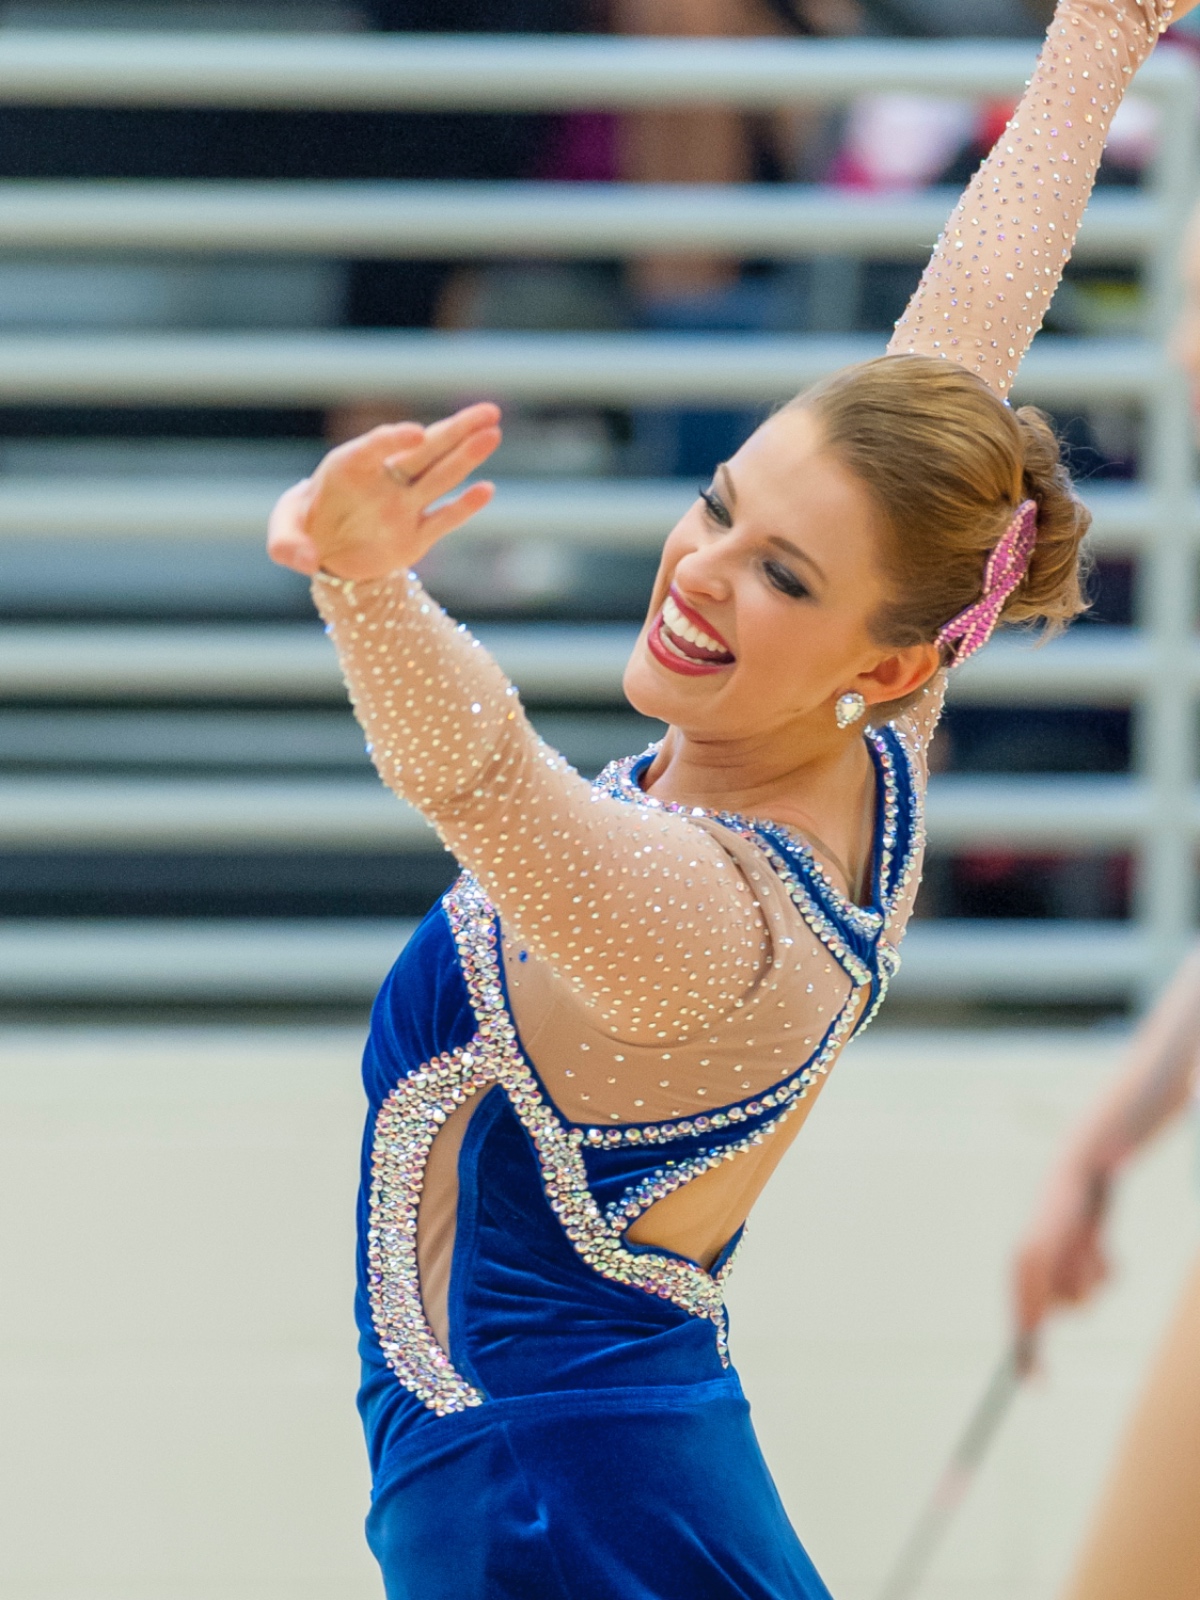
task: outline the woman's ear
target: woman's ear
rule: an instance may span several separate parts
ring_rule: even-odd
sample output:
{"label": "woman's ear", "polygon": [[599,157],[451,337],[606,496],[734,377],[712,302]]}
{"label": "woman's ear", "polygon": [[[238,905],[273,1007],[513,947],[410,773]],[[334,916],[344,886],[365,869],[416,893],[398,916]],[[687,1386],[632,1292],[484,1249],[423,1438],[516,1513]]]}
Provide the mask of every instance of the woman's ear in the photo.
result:
{"label": "woman's ear", "polygon": [[854,685],[864,696],[869,704],[886,704],[903,699],[918,690],[934,676],[942,664],[940,651],[935,643],[922,643],[898,650],[884,657],[871,669],[859,675]]}

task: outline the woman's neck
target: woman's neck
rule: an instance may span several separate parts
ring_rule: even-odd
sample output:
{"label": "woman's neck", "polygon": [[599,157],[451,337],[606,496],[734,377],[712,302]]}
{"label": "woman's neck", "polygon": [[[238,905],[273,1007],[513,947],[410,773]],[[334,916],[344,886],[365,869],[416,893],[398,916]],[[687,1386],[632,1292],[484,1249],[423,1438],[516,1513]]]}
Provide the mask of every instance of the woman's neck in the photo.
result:
{"label": "woman's neck", "polygon": [[786,824],[802,832],[837,873],[850,897],[858,898],[869,867],[874,817],[874,767],[860,730],[839,730],[813,741],[802,751],[778,738],[705,740],[671,727],[642,781],[645,790],[659,800],[733,812]]}
{"label": "woman's neck", "polygon": [[709,809],[768,814],[773,805],[795,806],[833,786],[844,802],[847,784],[853,788],[871,766],[860,730],[839,730],[821,739],[783,739],[777,735],[708,739],[673,727],[668,730],[644,778],[644,788],[663,801],[703,805]]}

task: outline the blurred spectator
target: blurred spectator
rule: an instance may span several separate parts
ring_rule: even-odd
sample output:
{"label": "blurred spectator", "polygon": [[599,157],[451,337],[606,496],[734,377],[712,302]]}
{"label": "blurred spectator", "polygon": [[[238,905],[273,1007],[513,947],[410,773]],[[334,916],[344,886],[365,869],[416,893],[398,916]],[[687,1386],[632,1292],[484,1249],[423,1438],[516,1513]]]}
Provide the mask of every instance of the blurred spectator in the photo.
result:
{"label": "blurred spectator", "polygon": [[[623,119],[619,170],[627,182],[746,183],[757,177],[763,161],[761,120],[722,105],[683,110],[637,112]],[[805,33],[850,33],[860,31],[863,13],[854,0],[723,0],[614,0],[612,14],[615,31],[631,35],[747,38]],[[690,255],[650,256],[635,264],[633,275],[636,292],[653,310],[659,302],[669,318],[673,301],[701,301],[692,308],[698,316],[707,311],[719,326],[731,313],[716,298],[738,283],[739,264],[727,258]]]}
{"label": "blurred spectator", "polygon": [[[550,120],[542,116],[512,113],[470,114],[454,113],[390,115],[380,118],[380,176],[471,180],[529,178],[543,165]],[[362,6],[368,26],[378,31],[428,33],[560,33],[584,30],[597,22],[589,0],[369,0]],[[350,282],[348,321],[363,326],[422,326],[434,322],[453,269],[447,262],[369,262],[356,264]]]}
{"label": "blurred spectator", "polygon": [[[775,119],[747,115],[734,108],[715,106],[676,111],[645,110],[623,118],[619,171],[626,181],[676,183],[747,183],[759,178],[795,177],[797,155],[822,126],[821,115],[790,114]],[[804,318],[780,310],[793,285],[778,285],[771,273],[745,272],[742,262],[725,256],[663,253],[646,256],[630,265],[629,279],[638,321],[650,330],[753,332],[803,323]],[[864,16],[856,0],[798,0],[783,7],[768,0],[613,0],[612,23],[618,32],[634,35],[742,38],[859,31]],[[638,413],[633,420],[634,462],[637,469],[658,474],[688,476],[710,472],[715,462],[732,453],[758,420],[756,412],[696,411]]]}
{"label": "blurred spectator", "polygon": [[[933,37],[1006,37],[1036,35],[1043,32],[1053,11],[1053,0],[940,0],[860,0],[868,20],[869,31],[898,36]],[[789,0],[776,0],[785,6]]]}

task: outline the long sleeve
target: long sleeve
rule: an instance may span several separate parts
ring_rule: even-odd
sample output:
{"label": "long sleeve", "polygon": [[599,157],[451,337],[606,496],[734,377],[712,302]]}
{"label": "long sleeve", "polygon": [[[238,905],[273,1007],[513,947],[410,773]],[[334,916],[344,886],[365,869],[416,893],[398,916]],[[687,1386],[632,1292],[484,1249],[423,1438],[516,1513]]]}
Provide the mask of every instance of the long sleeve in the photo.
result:
{"label": "long sleeve", "polygon": [[608,1034],[635,1042],[685,1041],[736,1008],[771,964],[773,943],[794,931],[773,929],[771,912],[714,830],[662,809],[625,805],[600,794],[537,737],[505,675],[477,641],[430,600],[414,576],[398,574],[368,584],[317,578],[313,594],[339,652],[355,710],[383,781],[426,815],[460,863],[476,876],[503,917],[506,936],[549,965],[590,1007]]}
{"label": "long sleeve", "polygon": [[1006,396],[1058,285],[1092,189],[1110,124],[1132,75],[1151,50],[1170,8],[1153,0],[1066,0],[1059,5],[1031,81],[1007,128],[965,192],[889,345],[890,352],[943,356],[977,373],[998,393]]}

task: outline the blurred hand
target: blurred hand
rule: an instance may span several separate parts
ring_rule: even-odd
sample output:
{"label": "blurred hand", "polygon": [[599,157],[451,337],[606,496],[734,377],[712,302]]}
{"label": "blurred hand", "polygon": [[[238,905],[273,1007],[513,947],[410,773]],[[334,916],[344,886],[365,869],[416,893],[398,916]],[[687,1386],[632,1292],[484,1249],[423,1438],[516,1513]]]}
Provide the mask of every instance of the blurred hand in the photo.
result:
{"label": "blurred hand", "polygon": [[1071,1155],[1055,1172],[1031,1227],[1015,1258],[1013,1279],[1014,1311],[1018,1333],[1032,1338],[1048,1314],[1060,1306],[1083,1304],[1111,1274],[1102,1234],[1108,1207],[1110,1180],[1082,1157]]}
{"label": "blurred hand", "polygon": [[367,580],[414,566],[440,538],[462,525],[493,498],[494,484],[478,482],[443,505],[434,505],[453,491],[493,453],[501,439],[499,408],[481,402],[427,427],[408,422],[379,427],[328,452],[312,477],[292,487],[279,499],[269,519],[267,549],[272,561],[310,576],[320,570],[347,579]]}

